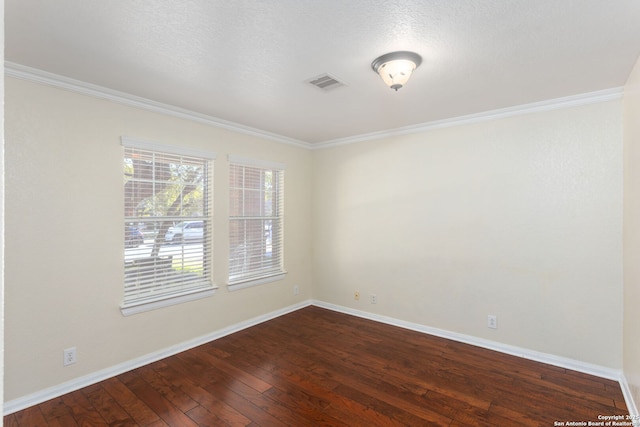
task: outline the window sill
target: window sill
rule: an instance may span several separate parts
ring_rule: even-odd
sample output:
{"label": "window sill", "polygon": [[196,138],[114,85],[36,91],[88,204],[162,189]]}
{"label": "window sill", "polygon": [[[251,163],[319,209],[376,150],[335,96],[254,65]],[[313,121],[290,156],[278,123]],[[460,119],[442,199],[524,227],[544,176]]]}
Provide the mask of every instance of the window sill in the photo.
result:
{"label": "window sill", "polygon": [[179,304],[209,297],[213,295],[217,289],[215,286],[204,289],[198,289],[198,290],[173,296],[166,297],[162,299],[148,301],[146,302],[138,302],[120,306],[122,316],[128,316],[161,308]]}
{"label": "window sill", "polygon": [[255,278],[239,280],[227,283],[227,289],[230,291],[234,291],[263,284],[281,280],[285,278],[287,272],[282,272],[277,274]]}

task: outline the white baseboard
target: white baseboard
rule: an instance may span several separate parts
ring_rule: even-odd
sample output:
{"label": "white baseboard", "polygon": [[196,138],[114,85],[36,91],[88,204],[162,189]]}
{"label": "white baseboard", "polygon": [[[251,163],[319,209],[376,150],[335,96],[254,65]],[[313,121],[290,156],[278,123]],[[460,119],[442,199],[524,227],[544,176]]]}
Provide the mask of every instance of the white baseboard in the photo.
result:
{"label": "white baseboard", "polygon": [[399,327],[464,343],[535,361],[568,369],[620,382],[620,384],[630,416],[638,416],[638,409],[634,401],[624,374],[621,370],[614,369],[554,355],[492,341],[480,338],[426,326],[393,318],[320,301],[314,300],[313,305],[335,311]]}
{"label": "white baseboard", "polygon": [[69,381],[4,403],[3,408],[4,416],[44,402],[53,398],[58,397],[123,373],[193,348],[206,343],[264,322],[313,304],[310,299],[287,307],[234,324],[214,332],[146,355]]}
{"label": "white baseboard", "polygon": [[633,400],[632,395],[625,377],[621,371],[584,362],[496,342],[388,317],[316,300],[307,300],[302,302],[238,323],[214,332],[114,366],[4,403],[4,414],[7,415],[52,399],[123,373],[187,350],[308,306],[312,305],[378,322],[383,323],[480,347],[485,348],[539,362],[561,367],[620,382],[620,384],[630,416],[639,416],[638,408]]}
{"label": "white baseboard", "polygon": [[640,426],[640,412],[638,411],[638,407],[635,402],[627,380],[625,375],[623,374],[619,380],[622,392],[625,399],[626,405],[630,415],[634,421],[634,426]]}

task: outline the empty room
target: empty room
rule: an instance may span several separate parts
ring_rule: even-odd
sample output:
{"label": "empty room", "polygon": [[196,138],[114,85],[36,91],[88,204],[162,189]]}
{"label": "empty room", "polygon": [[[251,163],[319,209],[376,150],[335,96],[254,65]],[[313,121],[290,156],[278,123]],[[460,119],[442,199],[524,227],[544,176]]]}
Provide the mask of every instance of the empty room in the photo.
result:
{"label": "empty room", "polygon": [[640,2],[633,0],[412,0],[408,1],[208,0],[4,0],[2,200],[3,420],[4,426],[511,426],[640,425]]}

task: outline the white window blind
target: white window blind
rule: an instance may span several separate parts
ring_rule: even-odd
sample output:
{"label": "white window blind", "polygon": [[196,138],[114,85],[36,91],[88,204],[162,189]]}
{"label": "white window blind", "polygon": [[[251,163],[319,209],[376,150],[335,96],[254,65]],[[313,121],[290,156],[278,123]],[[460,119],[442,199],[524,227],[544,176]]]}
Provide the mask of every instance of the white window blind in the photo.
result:
{"label": "white window blind", "polygon": [[215,155],[204,157],[192,151],[185,155],[179,154],[180,149],[175,147],[155,148],[146,143],[138,144],[123,139],[124,151],[124,211],[125,223],[124,260],[125,270],[123,312],[126,308],[152,304],[171,299],[182,301],[189,300],[188,296],[213,290],[212,277],[212,245],[211,196],[213,159]]}
{"label": "white window blind", "polygon": [[283,263],[283,224],[284,202],[284,165],[235,157],[230,157],[229,191],[230,195],[229,239],[230,245],[229,270],[229,281],[230,289],[248,284],[257,284],[284,274]]}

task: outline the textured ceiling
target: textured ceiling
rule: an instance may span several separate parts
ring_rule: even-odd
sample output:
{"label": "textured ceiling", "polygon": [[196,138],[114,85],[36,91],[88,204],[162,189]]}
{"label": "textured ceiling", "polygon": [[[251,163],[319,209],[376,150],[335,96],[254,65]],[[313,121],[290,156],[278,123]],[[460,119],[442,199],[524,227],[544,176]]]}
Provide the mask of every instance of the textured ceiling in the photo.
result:
{"label": "textured ceiling", "polygon": [[[308,143],[323,142],[513,106],[622,86],[640,52],[640,0],[415,0],[411,1],[369,0],[272,0],[268,1],[174,0],[5,0],[5,57],[8,62],[27,66]],[[423,56],[423,62],[406,86],[397,93],[386,87],[369,66],[378,55],[397,50],[412,50]],[[327,72],[347,85],[324,92],[305,82]]]}

